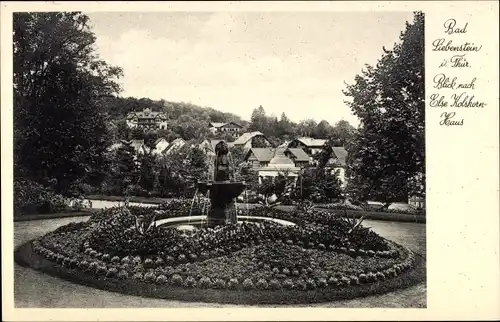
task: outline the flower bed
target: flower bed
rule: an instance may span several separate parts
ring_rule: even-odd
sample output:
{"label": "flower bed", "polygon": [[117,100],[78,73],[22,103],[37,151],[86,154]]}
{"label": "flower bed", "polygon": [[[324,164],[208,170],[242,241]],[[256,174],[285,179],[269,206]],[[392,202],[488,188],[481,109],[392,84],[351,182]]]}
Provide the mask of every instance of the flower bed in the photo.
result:
{"label": "flower bed", "polygon": [[[295,222],[296,226],[281,226],[273,222],[257,223],[243,223],[196,230],[189,238],[174,229],[158,227],[150,224],[154,218],[165,218],[185,215],[183,204],[169,204],[160,212],[142,207],[112,208],[95,212],[87,222],[63,226],[48,234],[33,241],[31,250],[38,256],[37,268],[100,287],[114,289],[113,285],[123,284],[122,290],[134,285],[137,290],[144,290],[149,284],[152,289],[136,293],[162,297],[171,294],[187,294],[182,291],[168,292],[164,290],[186,290],[194,288],[203,290],[204,300],[237,303],[277,303],[309,301],[321,301],[372,294],[406,286],[422,279],[422,271],[415,272],[415,267],[419,265],[419,256],[399,245],[384,239],[355,221],[322,212],[287,212],[257,208],[252,210],[252,215],[264,215]],[[269,295],[279,291],[279,295]]]}

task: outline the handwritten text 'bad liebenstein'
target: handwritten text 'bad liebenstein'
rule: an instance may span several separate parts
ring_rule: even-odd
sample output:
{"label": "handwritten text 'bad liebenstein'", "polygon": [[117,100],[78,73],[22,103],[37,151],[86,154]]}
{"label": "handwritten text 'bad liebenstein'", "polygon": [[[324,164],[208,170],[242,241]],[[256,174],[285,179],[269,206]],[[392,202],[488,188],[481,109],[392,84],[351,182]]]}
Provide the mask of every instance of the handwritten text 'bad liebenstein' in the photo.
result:
{"label": "handwritten text 'bad liebenstein'", "polygon": [[[467,21],[459,25],[456,19],[452,18],[445,21],[443,25],[445,34],[450,38],[441,38],[435,39],[432,43],[432,52],[450,54],[448,57],[444,57],[439,66],[443,70],[433,77],[433,88],[435,92],[431,93],[429,97],[429,106],[436,108],[484,108],[487,104],[479,99],[474,95],[477,85],[477,77],[472,77],[468,79],[461,79],[461,76],[454,75],[452,71],[472,68],[473,63],[468,59],[482,50],[483,46],[466,40],[469,25]],[[464,119],[458,117],[457,113],[453,111],[446,111],[441,114],[439,124],[445,126],[462,126],[464,123]],[[450,73],[444,70],[450,68]]]}

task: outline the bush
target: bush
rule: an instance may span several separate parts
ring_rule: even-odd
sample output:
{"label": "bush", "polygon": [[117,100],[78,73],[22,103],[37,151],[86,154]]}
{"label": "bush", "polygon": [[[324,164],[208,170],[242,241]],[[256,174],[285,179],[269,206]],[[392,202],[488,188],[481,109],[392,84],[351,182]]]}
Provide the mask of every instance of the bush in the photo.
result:
{"label": "bush", "polygon": [[63,196],[54,192],[53,190],[36,182],[28,180],[15,180],[14,185],[14,208],[17,213],[47,213],[60,212],[68,208],[69,200]]}
{"label": "bush", "polygon": [[148,195],[148,191],[140,186],[138,185],[130,185],[125,189],[124,193],[126,196],[130,196],[147,197]]}

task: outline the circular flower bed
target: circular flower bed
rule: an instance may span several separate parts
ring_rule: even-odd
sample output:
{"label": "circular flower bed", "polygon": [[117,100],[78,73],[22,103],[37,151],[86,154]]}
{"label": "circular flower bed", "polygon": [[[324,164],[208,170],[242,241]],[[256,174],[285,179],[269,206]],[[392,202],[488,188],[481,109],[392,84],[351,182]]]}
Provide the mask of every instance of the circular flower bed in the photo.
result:
{"label": "circular flower bed", "polygon": [[385,292],[417,283],[424,278],[423,259],[411,251],[378,235],[358,222],[323,212],[305,213],[255,209],[251,215],[279,218],[294,222],[296,226],[282,226],[273,222],[243,223],[196,230],[188,237],[171,228],[156,227],[150,224],[156,219],[183,215],[181,211],[164,210],[159,214],[150,208],[131,207],[127,208],[112,208],[95,212],[87,222],[62,226],[16,251],[16,258],[19,262],[47,272],[97,287],[131,294],[192,300],[238,303],[293,303],[326,301]]}

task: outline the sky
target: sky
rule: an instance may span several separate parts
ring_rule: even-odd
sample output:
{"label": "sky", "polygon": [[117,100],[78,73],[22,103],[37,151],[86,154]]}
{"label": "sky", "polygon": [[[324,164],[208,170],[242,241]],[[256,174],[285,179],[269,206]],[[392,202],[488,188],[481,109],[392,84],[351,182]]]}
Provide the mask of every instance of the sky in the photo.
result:
{"label": "sky", "polygon": [[347,98],[342,92],[346,87],[345,82],[351,84],[366,64],[374,65],[383,53],[383,47],[392,48],[405,26],[405,21],[412,21],[412,12],[151,12],[147,13],[131,12],[96,12],[87,13],[91,20],[92,29],[96,36],[96,50],[106,62],[123,68],[124,76],[120,81],[123,89],[121,96],[183,102],[212,107],[220,111],[231,112],[249,120],[253,110],[261,104],[268,115],[280,116],[283,111],[294,122],[306,119],[327,120],[332,125],[343,119],[356,126],[359,122],[344,102]]}

